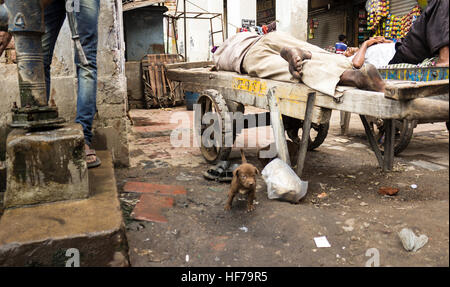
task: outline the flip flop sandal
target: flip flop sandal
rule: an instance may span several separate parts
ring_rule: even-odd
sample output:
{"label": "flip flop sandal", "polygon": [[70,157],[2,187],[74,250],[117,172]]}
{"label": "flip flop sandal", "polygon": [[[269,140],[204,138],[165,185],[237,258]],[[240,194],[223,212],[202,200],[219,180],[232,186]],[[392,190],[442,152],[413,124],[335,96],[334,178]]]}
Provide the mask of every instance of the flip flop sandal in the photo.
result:
{"label": "flip flop sandal", "polygon": [[101,161],[97,155],[96,154],[95,150],[88,149],[90,150],[86,150],[86,157],[91,156],[95,156],[96,160],[95,162],[90,162],[92,163],[87,162],[87,165],[88,169],[97,167],[101,165]]}
{"label": "flip flop sandal", "polygon": [[217,163],[215,167],[203,173],[203,175],[206,179],[213,180],[218,180],[219,178],[224,176],[230,164],[230,162],[228,161],[221,161]]}
{"label": "flip flop sandal", "polygon": [[231,182],[233,178],[233,174],[234,170],[238,168],[241,165],[236,163],[232,165],[231,165],[225,172],[223,176],[219,177],[218,180],[220,182]]}

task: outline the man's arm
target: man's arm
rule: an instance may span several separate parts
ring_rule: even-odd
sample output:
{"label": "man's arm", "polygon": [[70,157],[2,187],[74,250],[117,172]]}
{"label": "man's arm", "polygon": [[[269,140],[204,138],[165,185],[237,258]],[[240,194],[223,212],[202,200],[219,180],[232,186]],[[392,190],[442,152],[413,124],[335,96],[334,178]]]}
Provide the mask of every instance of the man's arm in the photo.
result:
{"label": "man's arm", "polygon": [[388,42],[389,41],[383,38],[385,37],[373,37],[375,38],[371,38],[363,43],[361,47],[357,53],[354,57],[352,61],[353,66],[358,69],[362,67],[364,65],[366,52],[369,47],[375,44],[384,43]]}

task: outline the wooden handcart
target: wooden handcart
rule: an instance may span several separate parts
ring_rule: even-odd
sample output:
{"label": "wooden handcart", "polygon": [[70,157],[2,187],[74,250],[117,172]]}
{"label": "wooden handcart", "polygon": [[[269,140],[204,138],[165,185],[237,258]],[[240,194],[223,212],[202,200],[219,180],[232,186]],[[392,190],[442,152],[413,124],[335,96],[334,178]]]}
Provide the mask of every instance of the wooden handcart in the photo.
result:
{"label": "wooden handcart", "polygon": [[[201,93],[197,103],[201,106],[201,116],[207,112],[215,112],[223,122],[227,112],[244,111],[244,107],[249,105],[270,111],[260,116],[268,120],[258,122],[254,125],[246,124],[245,128],[272,124],[278,156],[286,162],[290,163],[285,134],[292,140],[300,143],[296,168],[297,174],[301,177],[303,170],[307,151],[319,147],[327,135],[332,110],[354,113],[360,115],[368,140],[381,168],[386,171],[392,170],[394,159],[395,119],[442,121],[449,121],[449,81],[445,80],[421,83],[404,81],[387,81],[386,93],[367,91],[349,87],[338,87],[335,97],[328,96],[299,83],[284,82],[251,77],[230,72],[212,70],[213,62],[197,62],[166,65],[168,78],[173,81],[182,83],[183,90]],[[224,145],[226,138],[232,136],[234,140],[238,131],[229,132],[223,128],[221,143],[212,147],[201,146],[201,152],[207,161],[213,163],[219,160],[227,160],[232,148]],[[367,117],[383,119],[385,128],[384,152],[380,150]],[[317,136],[313,139],[309,138],[311,128],[317,131]],[[198,128],[202,134],[208,127],[202,124]],[[297,138],[300,127],[303,131],[301,139]]]}

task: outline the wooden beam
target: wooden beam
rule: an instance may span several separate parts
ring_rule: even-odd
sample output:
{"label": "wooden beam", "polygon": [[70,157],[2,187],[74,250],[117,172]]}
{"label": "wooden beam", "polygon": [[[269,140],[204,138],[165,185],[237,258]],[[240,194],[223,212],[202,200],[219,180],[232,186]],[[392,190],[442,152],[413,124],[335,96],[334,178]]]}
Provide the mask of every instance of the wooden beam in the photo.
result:
{"label": "wooden beam", "polygon": [[280,159],[290,166],[291,164],[286,139],[285,131],[282,118],[275,94],[273,89],[270,89],[267,95],[267,99],[269,104],[270,110],[270,115],[271,123],[275,139],[276,148]]}
{"label": "wooden beam", "polygon": [[312,119],[312,113],[315,102],[316,97],[316,93],[313,92],[308,94],[307,106],[306,108],[303,125],[302,130],[302,135],[301,142],[299,148],[297,162],[296,174],[301,179],[304,168],[306,157],[307,152],[309,144],[310,134]]}
{"label": "wooden beam", "polygon": [[422,98],[431,96],[439,94],[449,94],[449,80],[438,80],[436,81],[421,82],[409,81],[386,81],[386,90],[385,94],[386,98],[398,100],[408,100],[418,98]]}

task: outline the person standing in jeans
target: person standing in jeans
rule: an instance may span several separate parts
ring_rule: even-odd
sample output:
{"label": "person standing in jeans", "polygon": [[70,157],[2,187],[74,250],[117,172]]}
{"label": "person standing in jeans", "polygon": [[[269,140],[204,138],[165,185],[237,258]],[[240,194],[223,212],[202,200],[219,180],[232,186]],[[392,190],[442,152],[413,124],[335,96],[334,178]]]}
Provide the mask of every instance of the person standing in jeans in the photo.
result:
{"label": "person standing in jeans", "polygon": [[[77,29],[84,52],[88,61],[88,65],[82,65],[77,53],[75,53],[75,62],[78,81],[77,98],[77,109],[75,122],[81,124],[84,132],[86,157],[88,168],[98,167],[101,163],[94,150],[90,148],[92,137],[92,126],[94,117],[96,113],[97,77],[97,54],[98,32],[98,20],[100,5],[100,0],[74,0],[75,4],[73,8],[78,8],[73,10],[77,21]],[[66,18],[66,0],[43,0],[44,10],[45,33],[42,37],[42,44],[44,56],[44,64],[47,93],[47,100],[49,100],[51,82],[50,71],[55,45],[61,28]],[[0,32],[0,56],[11,38],[10,34],[6,32]]]}

